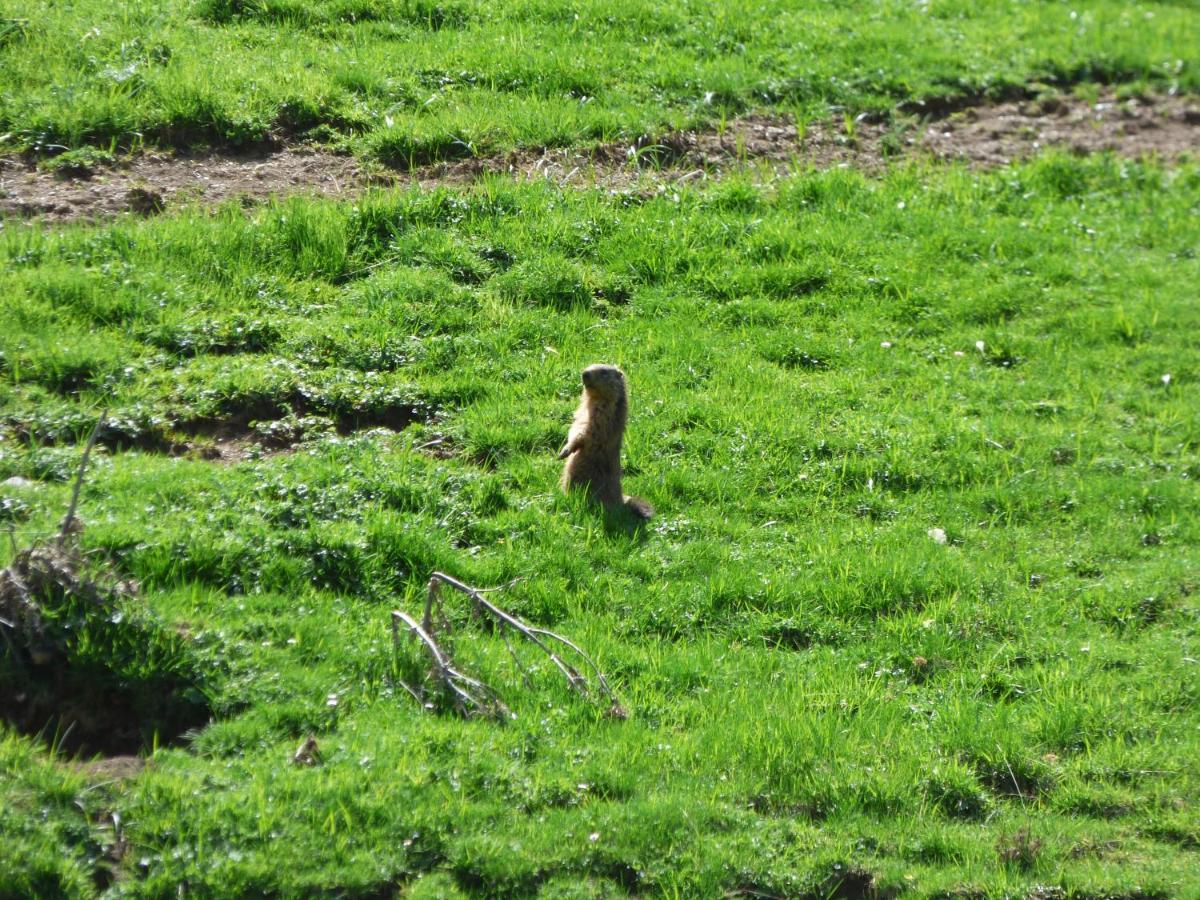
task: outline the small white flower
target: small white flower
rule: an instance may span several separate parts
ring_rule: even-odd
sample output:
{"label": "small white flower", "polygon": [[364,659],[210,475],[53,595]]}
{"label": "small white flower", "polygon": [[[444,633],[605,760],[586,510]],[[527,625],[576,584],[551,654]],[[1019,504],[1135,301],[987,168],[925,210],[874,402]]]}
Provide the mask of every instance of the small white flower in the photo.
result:
{"label": "small white flower", "polygon": [[946,544],[948,539],[945,530],[939,527],[935,527],[928,529],[927,534],[935,543],[943,545]]}
{"label": "small white flower", "polygon": [[1169,386],[1171,381],[1172,377],[1170,373],[1166,373],[1161,376],[1161,380],[1164,386]]}
{"label": "small white flower", "polygon": [[985,352],[986,347],[986,343],[982,340],[976,340],[975,345],[976,349],[981,353]]}
{"label": "small white flower", "polygon": [[594,832],[589,835],[588,841],[592,842],[596,842],[600,839],[600,835],[598,832]]}
{"label": "small white flower", "polygon": [[906,208],[906,204],[905,201],[899,201],[897,204],[897,208],[902,210]]}
{"label": "small white flower", "polygon": [[888,349],[892,347],[892,343],[889,341],[882,341],[880,345],[882,349]]}
{"label": "small white flower", "polygon": [[960,350],[957,350],[952,353],[956,357],[960,357],[960,358],[965,356],[964,352]]}

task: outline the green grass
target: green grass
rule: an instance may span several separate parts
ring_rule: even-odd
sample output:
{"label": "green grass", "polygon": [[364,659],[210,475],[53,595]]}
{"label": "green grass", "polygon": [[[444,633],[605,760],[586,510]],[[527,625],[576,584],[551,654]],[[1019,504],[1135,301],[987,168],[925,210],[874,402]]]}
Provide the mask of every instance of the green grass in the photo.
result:
{"label": "green grass", "polygon": [[238,147],[270,139],[331,141],[401,166],[510,148],[612,140],[726,117],[749,108],[766,108],[805,119],[837,109],[887,111],[913,98],[1010,93],[1041,85],[1105,82],[1144,88],[1195,90],[1200,84],[1195,4],[1096,0],[1081,3],[861,0],[840,3],[738,2],[707,0],[678,4],[623,0],[578,4],[549,0],[497,3],[466,0],[138,0],[134,2],[9,0],[0,27],[0,146],[50,153],[92,145],[108,151],[153,145]]}
{"label": "green grass", "polygon": [[[1196,897],[1200,739],[1196,653],[1200,406],[1195,402],[1200,170],[1051,157],[991,174],[905,167],[875,181],[841,170],[756,185],[748,176],[652,198],[487,181],[468,192],[374,194],[349,205],[305,200],[53,231],[11,224],[0,235],[0,477],[35,481],[0,487],[1,509],[23,541],[50,530],[64,508],[80,446],[102,404],[114,419],[83,496],[84,541],[142,583],[146,606],[185,636],[218,719],[186,746],[161,750],[136,781],[94,784],[11,731],[0,742],[0,894],[175,896],[179,884],[199,896],[673,895],[853,896],[866,882],[908,896],[1024,896],[1038,885],[1071,897]],[[426,714],[390,683],[389,610],[418,611],[424,579],[437,568],[484,586],[525,578],[500,598],[520,615],[573,637],[599,658],[632,715],[621,723],[571,695],[539,660],[526,687],[497,637],[467,628],[458,656],[495,685],[518,716],[508,725]],[[626,485],[659,510],[646,530],[630,533],[555,488],[560,447],[585,363],[620,363],[633,388]],[[267,419],[307,438],[297,451],[225,465],[165,452],[231,419]],[[290,765],[297,742],[314,732],[325,760],[313,769]],[[416,450],[441,434],[450,459]]]}

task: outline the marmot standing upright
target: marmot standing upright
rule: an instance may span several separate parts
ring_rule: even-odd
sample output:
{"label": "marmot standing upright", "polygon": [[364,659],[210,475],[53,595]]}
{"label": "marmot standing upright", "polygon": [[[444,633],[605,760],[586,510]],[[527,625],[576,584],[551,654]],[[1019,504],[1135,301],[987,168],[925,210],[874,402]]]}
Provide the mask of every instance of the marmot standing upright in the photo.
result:
{"label": "marmot standing upright", "polygon": [[627,496],[622,493],[620,453],[628,416],[628,402],[625,377],[618,367],[598,364],[589,366],[582,372],[583,392],[564,446],[557,458],[566,460],[560,484],[564,492],[574,487],[586,487],[590,497],[609,509],[623,505],[642,518],[649,519],[653,513],[652,507],[640,498]]}

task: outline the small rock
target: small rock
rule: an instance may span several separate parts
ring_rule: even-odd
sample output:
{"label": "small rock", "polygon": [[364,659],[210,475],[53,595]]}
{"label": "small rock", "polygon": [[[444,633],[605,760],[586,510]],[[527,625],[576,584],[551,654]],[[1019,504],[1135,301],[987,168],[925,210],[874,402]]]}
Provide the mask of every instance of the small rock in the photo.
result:
{"label": "small rock", "polygon": [[1051,461],[1056,465],[1068,465],[1072,463],[1076,460],[1076,451],[1072,448],[1059,447],[1051,450]]}
{"label": "small rock", "polygon": [[320,761],[321,757],[319,748],[316,740],[313,735],[309,735],[300,745],[297,749],[293,757],[292,761],[294,765],[314,766]]}

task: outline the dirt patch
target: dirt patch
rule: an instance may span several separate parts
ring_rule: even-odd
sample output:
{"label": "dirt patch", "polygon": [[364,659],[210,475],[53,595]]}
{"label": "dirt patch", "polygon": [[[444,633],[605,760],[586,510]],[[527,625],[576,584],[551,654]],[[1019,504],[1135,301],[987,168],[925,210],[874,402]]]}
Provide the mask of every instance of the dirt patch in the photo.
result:
{"label": "dirt patch", "polygon": [[[962,162],[982,168],[1001,166],[1051,147],[1081,154],[1110,151],[1131,158],[1155,156],[1171,160],[1200,152],[1200,99],[1180,97],[1138,98],[1122,101],[1109,92],[1093,103],[1069,96],[966,107],[933,115],[914,109],[883,123],[869,118],[811,123],[801,131],[789,120],[770,116],[748,116],[735,120],[723,131],[673,133],[655,141],[643,138],[631,145],[606,145],[587,155],[569,151],[546,151],[530,162],[514,155],[504,170],[525,178],[541,176],[567,184],[595,183],[612,188],[630,184],[640,175],[656,173],[671,181],[686,181],[743,165],[766,164],[780,172],[796,166],[823,169],[842,167],[877,173],[898,160],[919,159]],[[495,170],[494,161],[476,160],[441,167],[450,181],[473,168],[481,173]]]}
{"label": "dirt patch", "polygon": [[997,166],[1029,156],[1046,147],[1059,147],[1077,154],[1109,152],[1132,158],[1155,156],[1169,160],[1200,153],[1200,99],[1184,97],[1139,98],[1121,101],[1109,94],[1090,104],[1074,98],[1057,97],[966,109],[931,124],[922,131],[921,145],[939,159],[962,159],[985,166]]}
{"label": "dirt patch", "polygon": [[[190,457],[229,463],[294,451],[303,441],[332,432],[347,438],[364,430],[381,429],[399,432],[415,422],[430,422],[438,410],[429,404],[381,399],[358,408],[343,408],[315,400],[299,390],[279,397],[232,397],[215,416],[198,416],[175,412],[163,417],[109,415],[96,431],[95,444],[111,452],[138,451],[176,457]],[[28,421],[11,417],[0,420],[1,429],[26,446],[49,446],[78,443],[86,421]]]}
{"label": "dirt patch", "polygon": [[414,403],[386,403],[360,409],[340,410],[317,410],[304,394],[297,393],[279,400],[252,399],[240,405],[230,405],[223,416],[193,419],[177,422],[172,430],[193,439],[176,445],[185,454],[194,454],[208,460],[231,463],[254,457],[290,452],[305,440],[321,434],[333,432],[345,437],[370,429],[384,429],[399,433],[416,421],[428,421],[435,412],[431,407]]}
{"label": "dirt patch", "polygon": [[74,763],[74,768],[92,781],[120,781],[137,777],[148,766],[148,759],[140,756],[121,755],[104,758],[99,758],[91,761]]}
{"label": "dirt patch", "polygon": [[923,158],[994,168],[1056,146],[1078,154],[1111,151],[1132,158],[1154,155],[1169,160],[1200,153],[1200,100],[1190,97],[1151,97],[1122,100],[1105,91],[1092,101],[1066,95],[985,105],[908,104],[888,123],[863,117],[812,123],[801,130],[785,118],[753,114],[735,120],[719,131],[684,132],[585,149],[526,149],[496,156],[437,163],[406,171],[372,168],[351,157],[313,148],[202,155],[145,154],[118,165],[50,172],[23,158],[0,158],[0,215],[34,217],[48,221],[106,218],[121,214],[150,215],[189,203],[213,204],[236,198],[251,202],[282,195],[352,196],[373,185],[457,185],[499,172],[523,180],[548,179],[564,186],[598,186],[616,190],[631,189],[641,181],[685,182],[749,164],[764,164],[781,172],[795,166],[825,169],[845,166],[876,173],[897,160]]}
{"label": "dirt patch", "polygon": [[100,166],[68,176],[40,169],[33,161],[10,157],[0,160],[0,215],[29,216],[51,221],[109,218],[124,213],[149,215],[192,202],[215,204],[239,197],[253,202],[277,195],[305,194],[337,197],[362,191],[373,180],[353,158],[318,150],[301,148],[236,154],[177,155],[166,153],[149,153],[113,166]]}

